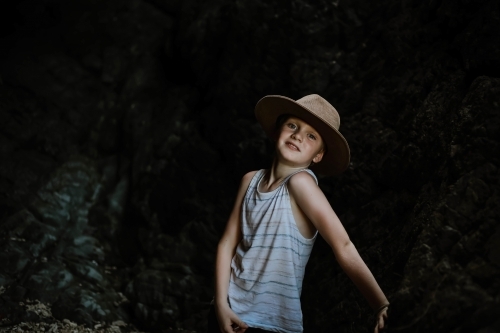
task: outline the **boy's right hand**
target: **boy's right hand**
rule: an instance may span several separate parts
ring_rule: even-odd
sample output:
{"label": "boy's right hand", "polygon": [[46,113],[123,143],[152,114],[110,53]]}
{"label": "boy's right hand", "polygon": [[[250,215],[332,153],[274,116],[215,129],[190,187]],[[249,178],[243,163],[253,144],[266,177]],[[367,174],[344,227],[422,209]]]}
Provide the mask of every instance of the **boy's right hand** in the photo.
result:
{"label": "boy's right hand", "polygon": [[248,329],[248,325],[241,321],[238,316],[234,313],[228,305],[219,306],[215,305],[215,310],[220,329],[222,333],[235,333],[233,332],[244,333]]}

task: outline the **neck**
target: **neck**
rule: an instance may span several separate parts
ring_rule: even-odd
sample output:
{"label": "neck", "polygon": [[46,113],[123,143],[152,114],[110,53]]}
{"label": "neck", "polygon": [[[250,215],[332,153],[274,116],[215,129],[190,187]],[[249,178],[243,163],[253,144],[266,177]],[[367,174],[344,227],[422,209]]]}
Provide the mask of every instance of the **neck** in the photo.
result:
{"label": "neck", "polygon": [[270,189],[273,185],[278,184],[289,175],[297,171],[303,169],[307,167],[294,167],[282,164],[278,162],[276,158],[275,158],[269,171],[265,176],[264,180],[266,181],[268,189],[269,187]]}

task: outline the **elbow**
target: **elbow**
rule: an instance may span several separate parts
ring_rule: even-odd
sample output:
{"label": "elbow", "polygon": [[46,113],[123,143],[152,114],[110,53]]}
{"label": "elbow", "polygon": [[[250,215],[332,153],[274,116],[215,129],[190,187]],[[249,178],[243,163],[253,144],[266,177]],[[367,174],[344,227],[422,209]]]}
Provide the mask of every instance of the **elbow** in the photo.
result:
{"label": "elbow", "polygon": [[217,246],[217,249],[218,253],[229,253],[232,255],[234,255],[237,243],[235,241],[228,237],[222,237],[219,242]]}
{"label": "elbow", "polygon": [[228,239],[226,237],[222,237],[219,241],[217,246],[217,250],[220,251],[225,249],[228,245]]}
{"label": "elbow", "polygon": [[353,257],[357,252],[357,251],[354,245],[350,240],[351,239],[347,239],[336,247],[333,247],[333,251],[336,259],[338,263],[342,266],[347,265],[352,262],[353,258]]}
{"label": "elbow", "polygon": [[337,242],[337,244],[330,244],[332,249],[336,256],[339,255],[341,255],[349,251],[354,245],[351,241],[349,237],[344,238],[346,239],[342,239],[342,240]]}

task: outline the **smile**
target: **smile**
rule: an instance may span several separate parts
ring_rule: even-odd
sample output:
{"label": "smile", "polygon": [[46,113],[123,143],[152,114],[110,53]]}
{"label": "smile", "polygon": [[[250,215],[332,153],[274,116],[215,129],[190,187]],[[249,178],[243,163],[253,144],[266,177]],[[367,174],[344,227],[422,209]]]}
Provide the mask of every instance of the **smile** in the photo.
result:
{"label": "smile", "polygon": [[300,149],[296,146],[293,144],[289,142],[286,142],[286,144],[289,148],[293,150],[300,151]]}

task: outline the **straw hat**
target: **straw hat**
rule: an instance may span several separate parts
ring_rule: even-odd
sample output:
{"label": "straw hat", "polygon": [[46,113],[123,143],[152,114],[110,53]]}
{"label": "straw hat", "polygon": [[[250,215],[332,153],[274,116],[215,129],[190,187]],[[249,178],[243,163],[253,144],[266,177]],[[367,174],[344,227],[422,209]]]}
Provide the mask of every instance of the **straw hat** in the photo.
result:
{"label": "straw hat", "polygon": [[257,119],[268,136],[272,137],[275,130],[275,124],[278,117],[283,114],[291,114],[303,120],[318,131],[327,147],[327,151],[320,162],[311,166],[311,170],[320,174],[329,175],[337,175],[343,172],[348,166],[350,159],[350,150],[347,141],[339,131],[340,119],[338,112],[330,103],[316,93],[302,97],[296,101],[287,97],[278,95],[268,95],[259,100],[255,108],[255,114]]}

